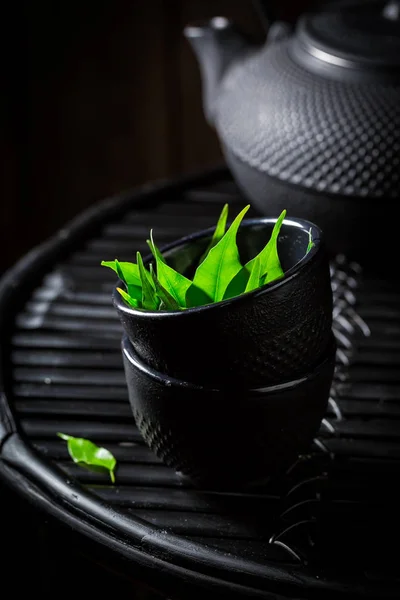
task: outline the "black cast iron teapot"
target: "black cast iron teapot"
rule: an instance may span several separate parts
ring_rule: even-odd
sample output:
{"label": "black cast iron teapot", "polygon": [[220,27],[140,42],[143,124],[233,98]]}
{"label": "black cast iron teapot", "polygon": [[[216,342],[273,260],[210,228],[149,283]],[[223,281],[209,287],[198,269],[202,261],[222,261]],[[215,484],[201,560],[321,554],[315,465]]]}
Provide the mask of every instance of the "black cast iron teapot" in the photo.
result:
{"label": "black cast iron teapot", "polygon": [[[306,218],[316,223],[324,230],[330,251],[356,258],[376,256],[377,247],[372,248],[378,227],[386,220],[384,239],[390,243],[397,234],[391,214],[400,196],[400,2],[358,0],[332,4],[301,16],[295,26],[276,21],[270,27],[263,47],[255,47],[225,17],[217,17],[203,25],[187,25],[185,32],[199,60],[203,83],[204,110],[207,120],[217,131],[226,160],[238,184],[251,202],[265,214],[274,215],[287,207],[289,215]],[[388,252],[382,239],[378,249]]]}

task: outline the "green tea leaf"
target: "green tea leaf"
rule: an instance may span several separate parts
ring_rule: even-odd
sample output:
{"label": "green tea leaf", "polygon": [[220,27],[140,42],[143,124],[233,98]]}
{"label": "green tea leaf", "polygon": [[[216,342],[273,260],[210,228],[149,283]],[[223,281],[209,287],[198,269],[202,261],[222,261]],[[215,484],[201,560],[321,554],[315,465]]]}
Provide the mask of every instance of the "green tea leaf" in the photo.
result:
{"label": "green tea leaf", "polygon": [[256,289],[260,286],[261,264],[260,258],[257,256],[255,261],[254,261],[250,276],[245,289],[245,293]]}
{"label": "green tea leaf", "polygon": [[224,294],[224,299],[228,299],[239,295],[245,292],[246,288],[251,272],[252,271],[244,266],[231,281],[228,285],[226,290]]}
{"label": "green tea leaf", "polygon": [[142,285],[142,308],[146,310],[157,310],[159,304],[158,299],[153,286],[153,282],[150,284],[148,280],[147,275],[140,252],[137,252],[137,262],[139,269],[140,276]]}
{"label": "green tea leaf", "polygon": [[166,263],[165,259],[160,251],[157,247],[154,242],[153,235],[153,230],[151,230],[150,233],[150,239],[146,240],[147,243],[155,259],[159,262]]}
{"label": "green tea leaf", "polygon": [[[116,259],[113,261],[102,261],[101,265],[111,268],[125,284],[127,288],[129,297],[137,301],[136,307],[141,304],[142,290],[138,267],[136,264],[128,262],[120,262]],[[131,305],[133,303],[127,302]]]}
{"label": "green tea leaf", "polygon": [[126,292],[122,289],[121,288],[117,288],[117,290],[120,294],[127,304],[134,308],[138,308],[140,304],[140,303],[137,299],[132,297]]}
{"label": "green tea leaf", "polygon": [[205,292],[192,283],[188,289],[186,295],[186,307],[189,308],[211,304],[213,301]]}
{"label": "green tea leaf", "polygon": [[173,296],[162,286],[157,277],[155,273],[152,265],[150,265],[150,272],[153,278],[155,286],[156,292],[162,304],[159,308],[159,310],[170,310],[175,311],[180,310],[180,307]]}
{"label": "green tea leaf", "polygon": [[255,258],[248,262],[245,266],[248,269],[252,268],[253,264],[257,257],[260,257],[261,267],[261,277],[266,276],[265,284],[283,275],[283,271],[281,267],[277,249],[277,241],[283,221],[286,215],[286,210],[283,210],[275,224],[269,241],[261,252]]}
{"label": "green tea leaf", "polygon": [[183,275],[173,269],[173,268],[166,264],[159,251],[156,247],[151,232],[150,240],[150,244],[154,256],[156,260],[157,270],[157,277],[161,285],[175,300],[179,307],[184,308],[186,307],[186,293],[192,282]]}
{"label": "green tea leaf", "polygon": [[[116,259],[113,261],[102,261],[101,265],[111,268],[126,285],[128,290],[128,292],[131,287],[135,287],[139,289],[141,295],[141,281],[140,277],[139,268],[137,264],[130,262],[121,262]],[[149,283],[153,284],[151,277],[149,272],[145,269]],[[135,293],[129,292],[132,297],[136,297]]]}
{"label": "green tea leaf", "polygon": [[[142,287],[140,281],[140,285],[125,282],[128,291],[128,295],[133,298],[139,303],[137,304],[140,305],[142,297]],[[118,260],[115,260],[115,264],[118,276],[124,282],[124,273]]]}
{"label": "green tea leaf", "polygon": [[[276,262],[270,269],[262,281],[261,285],[265,285],[266,284],[277,280],[284,276],[284,272],[279,262]],[[278,260],[279,261],[279,257]]]}
{"label": "green tea leaf", "polygon": [[312,230],[311,226],[308,233],[309,237],[309,240],[308,245],[306,251],[306,255],[310,251],[315,244],[314,243],[312,237]]}
{"label": "green tea leaf", "polygon": [[210,251],[221,239],[225,233],[226,229],[226,225],[227,221],[229,208],[228,204],[225,204],[222,210],[215,229],[211,240],[207,248],[200,259],[198,264],[201,264]]}
{"label": "green tea leaf", "polygon": [[141,283],[138,265],[133,263],[127,262],[119,262],[117,259],[113,261],[102,261],[101,265],[111,268],[126,285],[133,285],[141,288]]}
{"label": "green tea leaf", "polygon": [[109,472],[112,483],[115,483],[115,474],[116,460],[110,451],[104,448],[98,446],[89,440],[82,438],[78,438],[62,433],[56,433],[60,438],[67,441],[68,451],[72,459],[75,463],[89,467],[101,467]]}
{"label": "green tea leaf", "polygon": [[277,250],[277,239],[284,219],[286,215],[286,210],[283,210],[276,222],[268,242],[258,255],[246,263],[246,264],[233,279],[225,291],[224,299],[232,298],[243,293],[246,289],[247,284],[255,262],[258,257],[260,261],[260,286],[284,275],[280,262]]}
{"label": "green tea leaf", "polygon": [[239,214],[235,219],[228,230],[221,239],[210,251],[207,256],[197,269],[193,281],[194,285],[203,291],[215,302],[222,300],[228,285],[235,276],[242,268],[236,241],[237,231],[244,216],[250,207],[248,204]]}

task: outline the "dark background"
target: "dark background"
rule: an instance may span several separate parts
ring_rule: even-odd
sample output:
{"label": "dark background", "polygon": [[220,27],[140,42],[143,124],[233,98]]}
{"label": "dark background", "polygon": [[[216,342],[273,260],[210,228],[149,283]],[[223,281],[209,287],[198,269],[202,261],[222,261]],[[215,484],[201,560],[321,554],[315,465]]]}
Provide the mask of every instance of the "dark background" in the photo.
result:
{"label": "dark background", "polygon": [[[106,196],[154,179],[168,177],[216,164],[221,160],[217,137],[205,122],[202,111],[199,71],[193,54],[182,33],[185,24],[217,15],[230,16],[247,32],[262,43],[265,35],[258,2],[248,0],[162,0],[64,1],[39,0],[28,2],[9,3],[7,9],[2,8],[1,51],[0,157],[2,166],[0,196],[0,273],[28,250],[90,204]],[[301,10],[312,5],[308,0],[265,1],[265,5],[278,17],[293,21]]]}

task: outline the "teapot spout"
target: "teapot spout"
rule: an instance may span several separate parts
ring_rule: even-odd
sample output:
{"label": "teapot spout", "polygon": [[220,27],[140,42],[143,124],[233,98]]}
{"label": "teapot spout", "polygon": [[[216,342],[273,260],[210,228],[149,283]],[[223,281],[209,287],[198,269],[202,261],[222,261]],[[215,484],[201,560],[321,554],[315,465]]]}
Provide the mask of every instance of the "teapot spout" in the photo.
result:
{"label": "teapot spout", "polygon": [[199,62],[203,91],[203,110],[208,124],[213,125],[219,85],[226,71],[246,50],[251,45],[243,34],[239,32],[232,22],[224,17],[215,17],[209,21],[201,25],[193,24],[185,27],[184,34],[188,40]]}

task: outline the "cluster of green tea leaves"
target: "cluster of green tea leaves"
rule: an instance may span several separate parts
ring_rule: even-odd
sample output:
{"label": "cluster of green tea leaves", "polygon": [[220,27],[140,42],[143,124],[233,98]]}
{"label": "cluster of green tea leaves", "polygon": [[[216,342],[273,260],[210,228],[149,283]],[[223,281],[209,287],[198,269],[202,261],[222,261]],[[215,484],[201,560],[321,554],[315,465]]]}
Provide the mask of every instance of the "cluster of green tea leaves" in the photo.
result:
{"label": "cluster of green tea leaves", "polygon": [[163,310],[170,310],[174,311],[219,302],[249,292],[280,278],[284,275],[278,255],[277,240],[284,219],[286,215],[286,210],[282,211],[274,226],[270,239],[259,254],[242,266],[240,258],[236,238],[239,227],[250,205],[246,206],[236,217],[227,230],[228,206],[227,203],[223,208],[208,247],[201,257],[192,281],[169,266],[154,241],[152,231],[147,242],[154,258],[155,269],[151,263],[149,270],[145,268],[140,252],[137,252],[137,263],[113,261],[102,261],[102,265],[113,269],[127,289],[118,288],[119,292],[129,306],[152,311]]}

